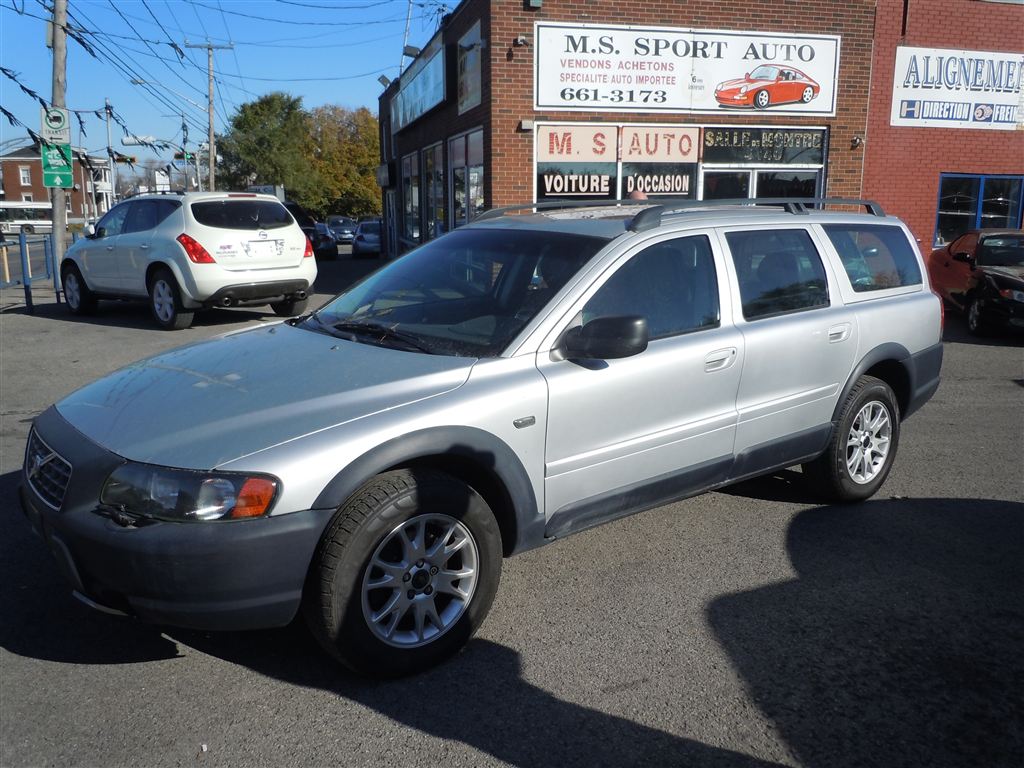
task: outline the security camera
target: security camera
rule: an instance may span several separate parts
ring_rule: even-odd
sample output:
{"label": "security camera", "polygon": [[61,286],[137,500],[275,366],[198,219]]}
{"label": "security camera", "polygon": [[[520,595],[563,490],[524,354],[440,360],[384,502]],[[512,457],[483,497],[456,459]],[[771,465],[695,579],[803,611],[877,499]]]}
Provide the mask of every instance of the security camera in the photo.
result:
{"label": "security camera", "polygon": [[525,35],[519,35],[514,38],[513,43],[514,46],[519,47],[527,46],[529,42]]}

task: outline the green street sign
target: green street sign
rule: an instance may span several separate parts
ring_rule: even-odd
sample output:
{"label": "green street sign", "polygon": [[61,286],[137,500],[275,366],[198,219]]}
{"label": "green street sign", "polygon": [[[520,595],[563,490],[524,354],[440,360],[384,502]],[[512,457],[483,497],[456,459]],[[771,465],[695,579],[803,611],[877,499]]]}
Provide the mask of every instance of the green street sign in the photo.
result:
{"label": "green street sign", "polygon": [[70,144],[64,143],[60,144],[42,145],[41,150],[44,186],[48,188],[72,188],[74,183]]}

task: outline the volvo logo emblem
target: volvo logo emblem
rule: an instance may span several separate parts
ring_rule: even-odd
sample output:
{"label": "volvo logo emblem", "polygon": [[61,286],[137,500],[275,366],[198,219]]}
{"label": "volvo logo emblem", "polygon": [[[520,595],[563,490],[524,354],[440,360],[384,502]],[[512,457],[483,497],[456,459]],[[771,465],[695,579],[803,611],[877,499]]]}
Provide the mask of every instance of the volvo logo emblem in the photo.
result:
{"label": "volvo logo emblem", "polygon": [[56,457],[56,455],[53,451],[47,454],[37,454],[32,457],[31,462],[31,466],[28,475],[29,479],[32,479],[36,477],[43,467]]}

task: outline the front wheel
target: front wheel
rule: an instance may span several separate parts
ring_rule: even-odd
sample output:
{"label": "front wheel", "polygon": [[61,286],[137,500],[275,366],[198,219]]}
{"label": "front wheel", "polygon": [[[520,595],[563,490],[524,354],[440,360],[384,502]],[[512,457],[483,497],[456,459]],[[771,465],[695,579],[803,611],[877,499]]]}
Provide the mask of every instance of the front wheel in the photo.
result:
{"label": "front wheel", "polygon": [[984,335],[986,329],[985,318],[983,317],[981,300],[974,298],[969,301],[967,313],[967,326],[968,330],[972,335],[979,336]]}
{"label": "front wheel", "polygon": [[68,263],[60,270],[65,301],[70,312],[75,315],[82,315],[89,314],[96,309],[97,301],[94,295],[85,282],[77,266],[72,263]]}
{"label": "front wheel", "polygon": [[303,609],[311,629],[325,649],[357,673],[375,677],[398,677],[428,668],[458,651],[480,626],[490,609],[500,578],[502,550],[498,523],[483,498],[467,485],[447,474],[423,470],[398,470],[379,475],[363,486],[339,511],[326,530],[317,551],[307,585]]}
{"label": "front wheel", "polygon": [[764,109],[768,107],[770,102],[770,97],[767,90],[760,90],[755,94],[754,101],[755,108]]}
{"label": "front wheel", "polygon": [[165,330],[179,330],[187,328],[191,325],[194,317],[194,312],[184,310],[176,280],[171,272],[166,269],[159,269],[151,278],[149,288],[151,312],[158,325]]}
{"label": "front wheel", "polygon": [[882,380],[869,376],[862,376],[848,395],[840,412],[840,416],[827,449],[821,457],[803,466],[804,475],[829,499],[842,502],[860,501],[871,497],[884,482],[891,469],[897,450],[900,428],[899,410],[893,390]]}

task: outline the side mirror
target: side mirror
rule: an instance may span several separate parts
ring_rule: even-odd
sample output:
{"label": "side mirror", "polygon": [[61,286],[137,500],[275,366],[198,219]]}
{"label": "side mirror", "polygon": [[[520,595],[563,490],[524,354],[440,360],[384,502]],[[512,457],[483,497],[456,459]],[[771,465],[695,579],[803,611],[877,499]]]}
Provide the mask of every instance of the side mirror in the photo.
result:
{"label": "side mirror", "polygon": [[564,335],[559,348],[565,359],[594,359],[603,360],[624,358],[636,355],[647,349],[649,338],[646,318],[639,316],[614,316],[595,318],[583,326],[572,328]]}
{"label": "side mirror", "polygon": [[959,262],[966,263],[973,266],[974,262],[974,256],[968,252],[958,252],[952,255],[952,260]]}
{"label": "side mirror", "polygon": [[94,238],[96,234],[96,230],[95,225],[91,223],[87,223],[83,229],[83,235],[87,238]]}

